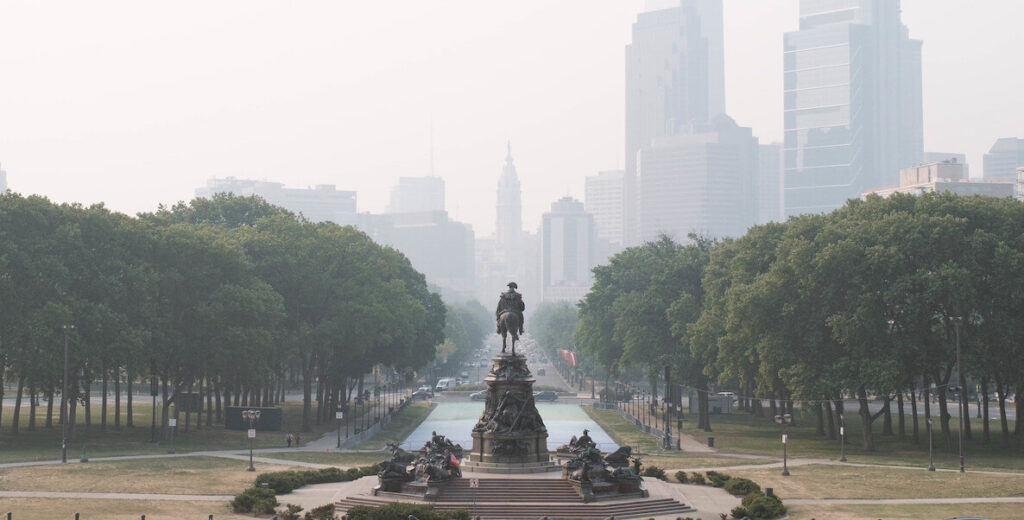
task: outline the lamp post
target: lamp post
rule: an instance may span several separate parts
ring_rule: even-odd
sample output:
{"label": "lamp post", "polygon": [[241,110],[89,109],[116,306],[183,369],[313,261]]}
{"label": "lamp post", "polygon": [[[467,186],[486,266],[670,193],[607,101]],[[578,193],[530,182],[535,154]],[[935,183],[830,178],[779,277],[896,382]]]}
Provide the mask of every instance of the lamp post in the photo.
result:
{"label": "lamp post", "polygon": [[840,462],[846,462],[847,460],[845,454],[845,423],[843,414],[839,415],[840,430],[841,452]]}
{"label": "lamp post", "polygon": [[341,408],[341,404],[338,405],[338,410],[334,412],[334,416],[338,421],[338,448],[341,449],[341,420],[345,418],[345,413]]}
{"label": "lamp post", "polygon": [[594,359],[595,358],[591,357],[590,369],[591,373],[591,399],[595,399],[596,395],[595,396],[596,377]]}
{"label": "lamp post", "polygon": [[783,415],[778,415],[774,416],[774,421],[782,427],[782,442],[784,450],[784,465],[783,470],[781,473],[782,476],[790,476],[788,469],[787,442],[788,435],[786,433],[786,427],[792,423],[792,418],[791,414],[785,414]]}
{"label": "lamp post", "polygon": [[248,421],[249,428],[247,432],[247,435],[249,439],[250,449],[249,468],[248,466],[247,471],[255,471],[253,463],[253,444],[256,432],[254,426],[255,422],[260,418],[261,412],[260,410],[249,409],[242,412],[242,418]]}
{"label": "lamp post", "polygon": [[60,414],[62,418],[62,463],[67,463],[67,424],[70,418],[68,411],[70,404],[67,396],[68,392],[68,366],[69,362],[68,343],[68,330],[72,330],[76,327],[72,324],[62,325],[64,344],[64,360],[62,390],[62,401]]}
{"label": "lamp post", "polygon": [[[959,460],[960,464],[959,473],[965,473],[965,442],[964,437],[965,415],[966,410],[965,405],[966,389],[962,383],[960,387],[958,404],[959,416]],[[958,381],[963,382],[964,380],[961,370],[960,357],[960,329],[962,317],[956,316],[952,318],[954,326],[956,342],[956,364]]]}
{"label": "lamp post", "polygon": [[927,432],[929,440],[929,464],[928,471],[932,472],[936,471],[933,460],[933,451],[932,428],[932,418],[930,417],[926,419],[926,424]]}

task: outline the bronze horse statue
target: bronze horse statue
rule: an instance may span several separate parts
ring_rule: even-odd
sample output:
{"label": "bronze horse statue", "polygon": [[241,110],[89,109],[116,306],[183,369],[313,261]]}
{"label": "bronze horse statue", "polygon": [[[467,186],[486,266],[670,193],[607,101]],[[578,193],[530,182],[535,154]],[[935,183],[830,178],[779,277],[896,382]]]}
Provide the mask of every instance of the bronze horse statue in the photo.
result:
{"label": "bronze horse statue", "polygon": [[512,344],[511,352],[514,357],[515,353],[515,345],[519,338],[518,332],[520,327],[519,315],[515,312],[507,311],[502,313],[498,319],[498,330],[502,337],[502,353],[506,353],[507,337],[510,333],[512,338],[511,344]]}

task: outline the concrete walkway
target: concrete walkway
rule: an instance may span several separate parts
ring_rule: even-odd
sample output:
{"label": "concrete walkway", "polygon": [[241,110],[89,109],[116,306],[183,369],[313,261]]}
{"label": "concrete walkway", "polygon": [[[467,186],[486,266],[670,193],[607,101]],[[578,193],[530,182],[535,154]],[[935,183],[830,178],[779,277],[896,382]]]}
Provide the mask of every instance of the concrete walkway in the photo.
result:
{"label": "concrete walkway", "polygon": [[0,498],[29,498],[62,499],[72,498],[77,499],[104,499],[127,500],[149,500],[172,501],[199,501],[224,502],[232,500],[234,496],[222,495],[191,495],[169,494],[127,493],[54,492],[36,491],[0,491]]}

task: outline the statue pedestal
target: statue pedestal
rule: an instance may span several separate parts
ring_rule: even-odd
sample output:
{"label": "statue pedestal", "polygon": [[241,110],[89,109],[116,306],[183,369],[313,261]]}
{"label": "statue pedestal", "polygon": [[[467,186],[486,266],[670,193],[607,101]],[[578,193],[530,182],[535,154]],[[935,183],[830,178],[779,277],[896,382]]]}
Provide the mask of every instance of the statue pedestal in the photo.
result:
{"label": "statue pedestal", "polygon": [[524,356],[505,353],[493,357],[493,365],[486,379],[487,395],[484,412],[472,432],[473,446],[463,463],[468,471],[507,473],[533,472],[557,470],[558,466],[552,462],[547,449],[547,430],[534,402],[532,386],[535,381],[529,370]]}

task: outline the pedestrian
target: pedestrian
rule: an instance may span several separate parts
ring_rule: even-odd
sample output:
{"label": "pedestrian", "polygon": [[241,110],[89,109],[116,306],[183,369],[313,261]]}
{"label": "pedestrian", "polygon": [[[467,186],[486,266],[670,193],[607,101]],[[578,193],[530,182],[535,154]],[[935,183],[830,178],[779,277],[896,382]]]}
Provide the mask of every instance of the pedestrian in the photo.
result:
{"label": "pedestrian", "polygon": [[286,436],[287,447],[291,448],[293,440],[293,435],[290,433],[289,432]]}

